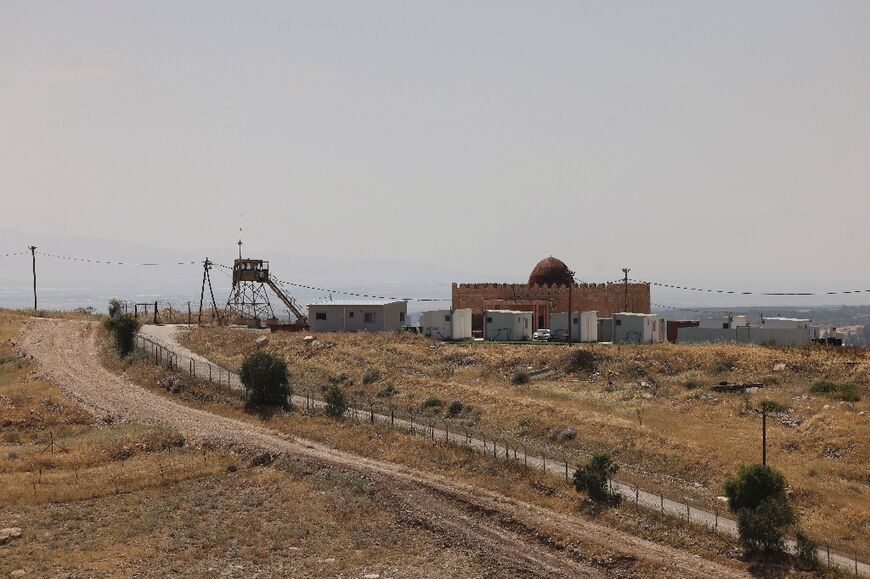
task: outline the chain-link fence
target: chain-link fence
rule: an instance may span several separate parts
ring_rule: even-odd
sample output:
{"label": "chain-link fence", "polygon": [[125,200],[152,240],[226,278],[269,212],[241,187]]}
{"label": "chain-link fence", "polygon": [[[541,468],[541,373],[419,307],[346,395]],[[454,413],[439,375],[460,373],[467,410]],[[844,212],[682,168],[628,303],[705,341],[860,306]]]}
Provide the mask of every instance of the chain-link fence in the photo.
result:
{"label": "chain-link fence", "polygon": [[[588,459],[588,455],[577,450],[555,450],[535,441],[520,441],[461,419],[427,414],[416,407],[404,407],[372,398],[358,399],[350,396],[344,416],[350,419],[402,430],[410,434],[470,449],[485,456],[542,472],[546,476],[558,477],[570,485],[578,464]],[[737,537],[737,525],[734,520],[721,515],[719,510],[684,497],[665,496],[664,491],[655,492],[640,488],[638,484],[613,478],[608,483],[610,492],[640,507],[682,519]],[[210,385],[224,393],[239,396],[243,394],[243,387],[237,374],[200,356],[177,352],[163,344],[141,335],[136,336],[136,349],[154,363],[175,371],[205,385]],[[863,553],[838,551],[827,541],[820,541],[819,558],[823,564],[853,571],[857,575],[870,575],[870,568]],[[291,402],[296,406],[311,411],[319,411],[325,408],[321,386],[297,385]],[[794,552],[797,546],[791,540],[788,547]]]}

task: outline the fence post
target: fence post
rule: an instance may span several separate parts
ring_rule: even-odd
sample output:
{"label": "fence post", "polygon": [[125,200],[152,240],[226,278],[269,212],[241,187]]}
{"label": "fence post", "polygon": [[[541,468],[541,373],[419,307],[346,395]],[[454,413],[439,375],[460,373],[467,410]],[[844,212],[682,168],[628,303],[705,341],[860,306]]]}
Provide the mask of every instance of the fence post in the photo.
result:
{"label": "fence post", "polygon": [[209,376],[208,381],[209,379],[209,384],[212,384],[212,367],[211,363],[208,364],[209,370]]}
{"label": "fence post", "polygon": [[568,461],[566,457],[565,462],[565,479],[567,483],[568,481]]}
{"label": "fence post", "polygon": [[718,530],[718,519],[719,517],[718,512],[718,508],[716,508],[714,509],[715,517],[715,524],[714,529]]}
{"label": "fence post", "polygon": [[390,421],[391,427],[394,427],[394,410],[392,407],[390,410]]}
{"label": "fence post", "polygon": [[449,424],[445,419],[445,440],[448,444],[449,442]]}
{"label": "fence post", "polygon": [[542,455],[543,463],[543,469],[545,475],[547,471],[546,460],[546,454],[544,454]]}
{"label": "fence post", "polygon": [[635,502],[637,506],[639,502],[639,488],[636,484],[635,495]]}
{"label": "fence post", "polygon": [[664,513],[663,499],[663,495],[664,494],[660,493],[660,499],[661,513]]}
{"label": "fence post", "polygon": [[192,358],[191,359],[191,360],[193,364],[193,378],[197,377],[196,376],[196,360]]}
{"label": "fence post", "polygon": [[690,522],[690,507],[688,503],[686,503],[687,517],[687,522]]}

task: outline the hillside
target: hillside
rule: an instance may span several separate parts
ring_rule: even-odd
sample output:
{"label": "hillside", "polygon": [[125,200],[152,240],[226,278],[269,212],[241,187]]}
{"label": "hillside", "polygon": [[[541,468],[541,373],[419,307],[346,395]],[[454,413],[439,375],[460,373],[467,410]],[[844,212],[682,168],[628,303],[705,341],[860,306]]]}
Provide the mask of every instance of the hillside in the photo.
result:
{"label": "hillside", "polygon": [[[480,343],[443,343],[412,335],[322,334],[310,345],[294,334],[272,334],[268,348],[288,359],[297,393],[316,392],[331,380],[340,381],[359,405],[372,404],[417,416],[443,420],[452,401],[461,400],[463,410],[450,421],[496,437],[522,442],[532,449],[576,460],[599,448],[613,451],[628,478],[634,477],[648,487],[655,485],[666,495],[716,508],[723,480],[741,464],[760,461],[761,418],[758,409],[765,399],[775,409],[768,417],[768,461],[786,474],[805,527],[822,543],[830,543],[850,553],[870,542],[870,451],[864,442],[870,434],[866,412],[870,355],[862,349],[788,349],[731,345],[581,346],[543,345],[535,346]],[[255,347],[256,331],[204,327],[183,335],[182,340],[191,349],[235,369]],[[854,383],[861,400],[854,402],[809,393],[814,382],[822,381]],[[710,387],[721,382],[762,384],[757,391],[745,394],[713,392]],[[546,369],[555,372],[525,385],[514,385],[511,379],[516,370]]]}

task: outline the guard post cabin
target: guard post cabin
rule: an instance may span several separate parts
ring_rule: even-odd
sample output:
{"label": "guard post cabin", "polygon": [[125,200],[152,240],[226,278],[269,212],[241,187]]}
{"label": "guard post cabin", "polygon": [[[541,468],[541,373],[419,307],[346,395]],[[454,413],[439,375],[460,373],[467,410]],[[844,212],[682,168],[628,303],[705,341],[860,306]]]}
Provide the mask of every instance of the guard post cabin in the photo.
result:
{"label": "guard post cabin", "polygon": [[407,302],[400,300],[373,300],[357,301],[350,300],[346,301],[326,301],[308,304],[308,318],[311,331],[320,332],[361,331],[381,332],[402,330],[407,316]]}
{"label": "guard post cabin", "polygon": [[421,313],[420,326],[423,335],[444,340],[459,340],[472,338],[472,311],[469,307],[455,310],[451,309],[426,311]]}
{"label": "guard post cabin", "polygon": [[485,340],[500,341],[526,341],[531,339],[534,312],[528,311],[504,310],[485,310],[483,318],[483,335]]}
{"label": "guard post cabin", "polygon": [[[572,323],[571,332],[571,340],[578,342],[598,342],[598,316],[596,311],[586,311],[582,312],[574,311],[571,316]],[[551,313],[549,326],[553,334],[554,339],[566,341],[568,338],[568,331],[567,322],[568,316],[567,312],[561,312],[559,313]]]}

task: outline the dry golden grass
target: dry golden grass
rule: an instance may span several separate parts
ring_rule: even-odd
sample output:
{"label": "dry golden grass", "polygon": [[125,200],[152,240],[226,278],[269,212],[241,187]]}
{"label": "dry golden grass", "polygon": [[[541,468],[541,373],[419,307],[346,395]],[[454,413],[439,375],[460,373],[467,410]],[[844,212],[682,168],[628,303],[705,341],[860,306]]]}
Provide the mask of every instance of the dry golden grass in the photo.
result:
{"label": "dry golden grass", "polygon": [[[250,467],[249,457],[219,450],[187,447],[175,431],[154,425],[99,422],[64,397],[55,384],[37,378],[37,367],[31,360],[20,358],[11,345],[26,318],[23,313],[0,310],[0,528],[15,526],[23,529],[23,537],[0,547],[0,577],[22,567],[31,576],[325,576],[358,576],[370,573],[407,577],[450,576],[485,576],[487,567],[466,551],[442,545],[427,532],[413,527],[395,513],[382,495],[365,480],[343,472],[319,468],[312,469],[290,460],[281,460],[270,468]],[[52,439],[62,447],[43,451]]]}
{"label": "dry golden grass", "polygon": [[[870,354],[864,350],[812,348],[790,349],[732,345],[572,346],[572,350],[589,350],[596,356],[595,371],[567,372],[568,347],[557,345],[530,346],[481,343],[444,343],[406,334],[326,334],[306,345],[299,334],[271,334],[268,348],[288,360],[297,394],[307,387],[319,388],[341,372],[350,376],[345,389],[358,400],[377,399],[376,393],[390,383],[399,392],[393,399],[399,408],[417,407],[430,395],[443,400],[440,415],[452,399],[462,400],[467,410],[463,417],[478,430],[505,436],[559,456],[565,453],[577,458],[600,448],[613,451],[623,467],[623,475],[674,496],[712,507],[726,477],[732,475],[740,464],[760,461],[760,416],[755,410],[764,398],[776,401],[790,409],[768,417],[768,462],[783,472],[791,484],[804,527],[821,542],[829,542],[849,553],[870,543],[870,431],[867,415]],[[191,349],[235,369],[255,347],[256,332],[221,328],[205,328],[193,330],[181,339]],[[856,383],[863,396],[859,403],[846,403],[807,394],[817,379]],[[547,368],[560,370],[554,377],[514,387],[509,380],[515,368]],[[713,393],[708,387],[721,381],[768,384],[753,395]],[[577,428],[576,440],[554,441],[549,436],[551,429],[568,426]],[[370,367],[380,370],[380,380],[364,385],[362,377]]]}

